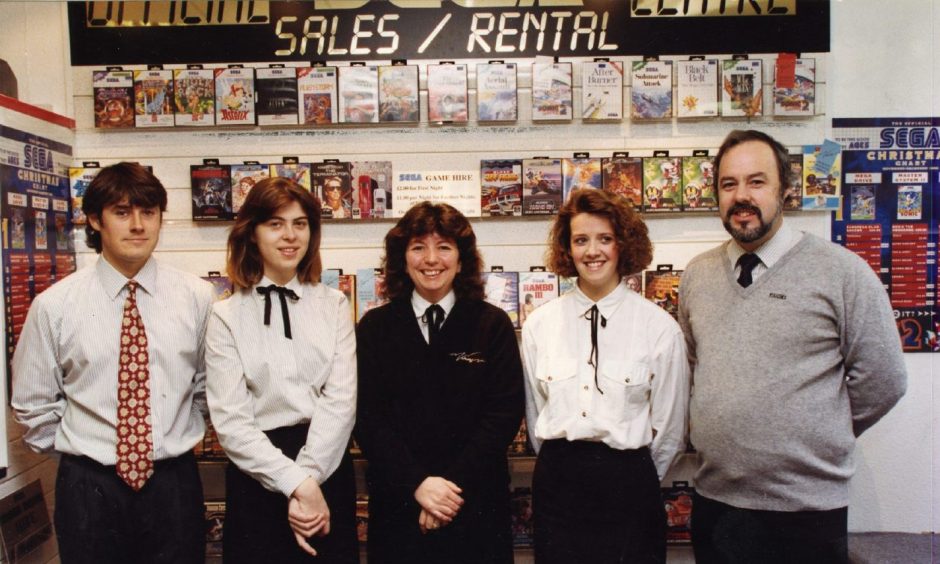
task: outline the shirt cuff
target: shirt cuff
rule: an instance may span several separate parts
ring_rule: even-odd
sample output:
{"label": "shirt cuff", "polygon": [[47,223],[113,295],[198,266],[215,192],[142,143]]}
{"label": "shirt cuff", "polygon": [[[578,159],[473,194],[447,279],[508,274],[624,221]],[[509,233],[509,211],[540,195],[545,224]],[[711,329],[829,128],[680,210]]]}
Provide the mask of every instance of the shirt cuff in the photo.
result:
{"label": "shirt cuff", "polygon": [[306,470],[295,464],[290,468],[280,477],[276,481],[276,488],[289,498],[302,482],[311,476]]}

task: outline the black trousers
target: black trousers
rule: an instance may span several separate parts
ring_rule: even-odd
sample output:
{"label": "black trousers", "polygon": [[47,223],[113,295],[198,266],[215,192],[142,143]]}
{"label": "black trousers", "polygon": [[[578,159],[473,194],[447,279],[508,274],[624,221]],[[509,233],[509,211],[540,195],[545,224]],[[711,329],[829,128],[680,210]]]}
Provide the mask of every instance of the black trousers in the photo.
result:
{"label": "black trousers", "polygon": [[824,511],[779,512],[738,508],[696,494],[693,498],[692,520],[692,541],[697,564],[740,564],[759,562],[769,564],[848,564],[847,525],[847,507]]}
{"label": "black trousers", "polygon": [[656,470],[648,448],[624,451],[613,449],[600,442],[553,440],[542,443],[533,475],[533,505],[535,560],[537,564],[555,564],[664,563],[666,558],[666,517]]}
{"label": "black trousers", "polygon": [[156,462],[154,474],[139,492],[135,492],[118,477],[113,466],[105,466],[89,458],[63,454],[60,460],[56,483],[56,504],[54,518],[61,561],[65,564],[123,564],[132,563],[201,564],[205,559],[205,531],[203,493],[195,459],[190,452],[179,457]]}
{"label": "black trousers", "polygon": [[[299,547],[288,521],[288,499],[281,493],[268,491],[257,481],[241,471],[231,462],[226,469],[226,518],[223,531],[223,559],[226,564],[283,564],[300,563],[359,564],[359,554],[355,514],[355,481],[351,458],[347,452],[338,469],[320,486],[330,511],[331,532],[325,536],[315,536],[308,540],[319,554],[315,559]],[[280,428],[265,432],[271,442],[290,458],[295,458],[306,440],[308,424]]]}

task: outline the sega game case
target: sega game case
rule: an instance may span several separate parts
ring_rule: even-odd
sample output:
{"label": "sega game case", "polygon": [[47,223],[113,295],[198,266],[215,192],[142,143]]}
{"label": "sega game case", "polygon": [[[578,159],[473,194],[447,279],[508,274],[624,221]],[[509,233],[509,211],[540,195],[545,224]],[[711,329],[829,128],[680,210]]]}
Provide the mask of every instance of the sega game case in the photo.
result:
{"label": "sega game case", "polygon": [[532,64],[532,120],[554,121],[569,120],[573,118],[572,86],[572,63],[543,63],[537,62]]}
{"label": "sega game case", "polygon": [[214,73],[212,69],[178,69],[173,71],[174,75],[176,109],[175,118],[175,126],[215,126],[215,98]]}
{"label": "sega game case", "polygon": [[205,527],[206,549],[206,556],[217,557],[222,556],[223,551],[222,549],[226,511],[226,504],[224,501],[212,502],[204,501],[205,511]]}
{"label": "sega game case", "polygon": [[621,62],[595,61],[582,63],[582,120],[589,121],[622,120],[623,116],[623,67]]}
{"label": "sega game case", "polygon": [[718,86],[719,82],[719,68],[718,61],[713,59],[702,60],[676,61],[677,85],[677,118],[682,119],[688,119],[717,117],[719,113]]}
{"label": "sega game case", "polygon": [[298,93],[298,105],[301,109],[302,114],[301,123],[305,125],[328,125],[337,123],[337,67],[302,67],[297,69]]}
{"label": "sega game case", "polygon": [[523,159],[523,215],[544,215],[557,214],[562,204],[562,196],[563,188],[561,159],[546,158],[542,159]]}
{"label": "sega game case", "polygon": [[632,64],[631,81],[631,118],[635,120],[651,120],[670,119],[673,114],[673,87],[672,83],[673,69],[672,61],[637,61]]}
{"label": "sega game case", "polygon": [[788,117],[812,117],[815,113],[816,83],[816,68],[815,59],[809,58],[798,58],[795,62],[795,72],[794,83],[792,87],[783,88],[777,86],[776,73],[777,69],[775,65],[774,97],[774,115]]}
{"label": "sega game case", "polygon": [[236,216],[244,203],[245,199],[252,188],[260,181],[270,176],[268,165],[254,164],[234,164],[230,166],[232,189],[232,211],[234,216]]}
{"label": "sega game case", "polygon": [[143,70],[134,72],[135,119],[137,128],[158,127],[172,127],[175,121],[173,108],[174,90],[173,70]]}
{"label": "sega game case", "polygon": [[72,212],[72,223],[76,226],[86,224],[87,219],[82,209],[82,204],[84,195],[90,183],[101,169],[97,167],[70,167],[68,170],[70,186],[70,193]]}
{"label": "sega game case", "polygon": [[738,116],[747,117],[759,116],[763,114],[762,101],[763,94],[762,83],[762,60],[740,60],[722,60],[721,80],[722,84],[721,95],[721,115],[728,117]]}
{"label": "sega game case", "polygon": [[605,191],[617,194],[625,199],[638,211],[642,209],[643,199],[643,176],[642,157],[612,157],[602,159],[602,186]]}
{"label": "sega game case", "polygon": [[255,96],[254,69],[237,67],[215,69],[215,81],[216,97],[215,104],[217,125],[254,125],[256,120],[255,111]]}
{"label": "sega game case", "polygon": [[227,165],[192,165],[191,170],[192,204],[192,220],[197,221],[216,221],[232,219],[232,188],[230,171]]}
{"label": "sega game case", "polygon": [[429,122],[444,123],[466,123],[469,118],[467,86],[468,88],[467,65],[463,64],[428,64],[427,69],[428,115]]}
{"label": "sega game case", "polygon": [[602,178],[601,158],[566,158],[562,159],[563,191],[563,201],[567,202],[570,196],[571,192],[581,189],[602,189],[603,185]]}
{"label": "sega game case", "polygon": [[420,116],[418,80],[418,65],[393,65],[391,66],[380,66],[378,71],[379,83],[379,121],[385,123],[418,123]]}
{"label": "sega game case", "polygon": [[790,154],[788,159],[790,176],[788,186],[784,194],[784,210],[802,210],[803,182],[803,158],[802,154]]}
{"label": "sega game case", "polygon": [[299,121],[297,69],[292,67],[255,68],[257,98],[256,111],[258,125],[262,126],[275,125],[297,125]]}
{"label": "sega game case", "polygon": [[481,160],[481,213],[483,217],[494,216],[522,216],[522,160]]}
{"label": "sega game case", "polygon": [[476,71],[477,93],[477,119],[481,122],[515,122],[518,117],[517,71],[516,63],[479,63]]}
{"label": "sega game case", "polygon": [[357,321],[361,320],[363,315],[368,311],[389,302],[386,292],[385,285],[385,274],[373,268],[363,268],[356,271],[356,289]]}
{"label": "sega game case", "polygon": [[354,161],[349,163],[352,186],[352,210],[353,218],[372,219],[391,217],[390,211],[392,204],[392,161]]}
{"label": "sega game case", "polygon": [[711,158],[706,156],[689,156],[681,158],[682,168],[682,198],[684,209],[690,211],[714,211],[718,209],[717,195],[714,181],[713,164]]}
{"label": "sega game case", "polygon": [[[321,201],[321,216],[325,219],[347,219],[352,217],[352,187],[350,162],[320,162],[312,164],[312,191]],[[339,194],[328,193],[325,185],[334,178],[339,179],[340,187]]]}
{"label": "sega game case", "polygon": [[535,271],[537,272],[519,272],[519,313],[520,327],[522,327],[530,314],[540,306],[558,297],[558,276],[552,272]]}
{"label": "sega game case", "polygon": [[643,159],[644,175],[644,210],[650,212],[681,211],[682,207],[681,186],[681,159],[676,157],[647,157]]}
{"label": "sega game case", "polygon": [[134,84],[133,71],[113,70],[109,71],[93,71],[93,88],[95,127],[111,129],[120,128],[133,128],[135,124]]}
{"label": "sega game case", "polygon": [[683,270],[649,270],[645,272],[645,280],[644,287],[645,297],[677,319],[678,309],[678,290]]}
{"label": "sega game case", "polygon": [[515,328],[519,328],[518,296],[519,292],[519,283],[518,272],[483,272],[482,275],[484,283],[485,301],[506,311]]}
{"label": "sega game case", "polygon": [[269,166],[269,173],[270,177],[281,177],[293,180],[303,188],[309,192],[313,191],[312,171],[313,165],[306,163],[274,163]]}
{"label": "sega game case", "polygon": [[378,104],[378,66],[349,66],[339,68],[338,80],[339,90],[339,109],[342,123],[378,123],[379,119]]}

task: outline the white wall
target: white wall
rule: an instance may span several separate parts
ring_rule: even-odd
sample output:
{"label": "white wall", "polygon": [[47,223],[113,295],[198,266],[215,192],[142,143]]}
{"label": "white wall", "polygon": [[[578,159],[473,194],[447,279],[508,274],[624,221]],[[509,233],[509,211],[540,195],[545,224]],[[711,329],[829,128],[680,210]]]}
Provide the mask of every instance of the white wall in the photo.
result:
{"label": "white wall", "polygon": [[[894,2],[880,2],[876,0],[838,0],[832,2],[832,43],[829,69],[830,87],[830,111],[833,117],[909,117],[940,116],[939,82],[940,78],[940,10],[933,0],[898,0]],[[858,470],[851,487],[850,528],[864,531],[940,531],[940,384],[935,377],[936,354],[907,354],[906,358],[909,374],[908,393],[889,415],[860,439],[857,452]]]}
{"label": "white wall", "polygon": [[72,91],[66,72],[70,61],[69,52],[67,15],[63,2],[52,1],[36,2],[21,2],[0,0],[0,57],[9,63],[18,80],[18,99],[63,115],[73,116]]}
{"label": "white wall", "polygon": [[[728,121],[693,124],[629,124],[533,126],[523,119],[517,127],[493,129],[473,128],[356,129],[280,132],[251,130],[232,132],[97,132],[92,127],[90,69],[68,69],[65,8],[55,3],[0,2],[0,56],[12,64],[19,78],[21,99],[73,115],[77,119],[76,160],[97,159],[108,163],[123,158],[149,163],[170,190],[170,207],[159,252],[163,258],[196,273],[222,268],[225,226],[194,226],[189,219],[188,166],[215,155],[227,163],[252,158],[268,163],[288,154],[319,160],[326,158],[388,158],[399,168],[475,168],[481,158],[542,155],[565,156],[576,150],[588,150],[597,155],[609,155],[611,150],[666,148],[681,150],[717,146],[728,129],[747,125],[743,122]],[[940,17],[931,0],[832,0],[832,55],[821,57],[822,102],[828,115],[807,122],[789,123],[760,120],[753,124],[792,145],[817,142],[827,135],[830,117],[934,116],[938,114],[937,30]],[[939,384],[933,381],[934,354],[906,355],[911,375],[908,393],[901,405],[859,441],[858,472],[852,484],[851,531],[940,531],[940,481]],[[549,222],[537,219],[474,222],[487,263],[519,270],[540,262]],[[687,216],[678,218],[648,220],[656,249],[656,262],[670,262],[681,268],[690,257],[726,238],[716,218]],[[391,224],[382,223],[328,224],[324,231],[324,264],[349,269],[377,264],[382,236]],[[828,238],[828,216],[806,213],[788,216],[787,222]],[[43,42],[29,41],[41,22],[60,22],[61,28],[42,29]],[[527,105],[526,77],[520,74],[521,108]],[[94,258],[86,252],[80,256],[80,265]]]}

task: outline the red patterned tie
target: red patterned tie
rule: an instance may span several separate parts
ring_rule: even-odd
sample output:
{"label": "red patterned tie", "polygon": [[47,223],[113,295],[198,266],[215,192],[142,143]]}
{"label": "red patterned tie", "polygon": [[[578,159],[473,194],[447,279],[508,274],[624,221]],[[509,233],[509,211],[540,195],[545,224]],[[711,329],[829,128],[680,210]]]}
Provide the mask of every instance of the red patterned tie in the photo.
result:
{"label": "red patterned tie", "polygon": [[150,407],[150,392],[148,344],[145,329],[137,307],[136,294],[138,283],[132,280],[127,283],[128,295],[124,304],[121,335],[118,382],[117,439],[117,473],[134,491],[139,491],[153,474],[153,449]]}

